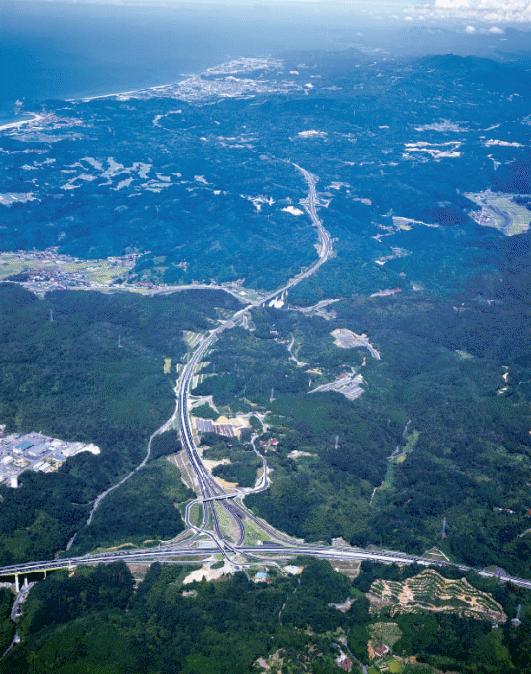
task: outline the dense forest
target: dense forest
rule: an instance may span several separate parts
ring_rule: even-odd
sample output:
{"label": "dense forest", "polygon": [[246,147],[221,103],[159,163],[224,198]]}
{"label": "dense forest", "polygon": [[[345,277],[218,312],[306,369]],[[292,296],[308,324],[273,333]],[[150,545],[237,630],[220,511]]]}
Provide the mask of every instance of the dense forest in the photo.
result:
{"label": "dense forest", "polygon": [[8,588],[0,588],[0,651],[3,655],[11,643],[15,633],[16,629],[15,623],[11,619],[11,612],[14,601],[13,593]]}
{"label": "dense forest", "polygon": [[254,487],[257,476],[257,469],[262,467],[262,460],[255,452],[251,443],[246,442],[250,433],[248,429],[240,439],[234,438],[228,438],[211,433],[206,433],[201,436],[201,442],[204,447],[203,458],[219,461],[227,458],[230,462],[220,464],[213,469],[212,474],[230,482],[234,482],[243,487]]}
{"label": "dense forest", "polygon": [[[521,625],[506,624],[495,630],[488,621],[460,618],[451,614],[424,612],[391,616],[373,612],[365,595],[374,579],[381,578],[398,581],[417,575],[422,568],[363,563],[360,575],[353,582],[333,570],[328,562],[307,558],[294,560],[304,568],[298,577],[280,574],[277,569],[268,569],[268,582],[252,582],[246,573],[239,572],[215,582],[197,581],[183,587],[182,581],[193,567],[152,565],[136,590],[130,570],[122,563],[57,573],[32,588],[18,627],[22,640],[0,663],[0,672],[10,674],[28,672],[66,674],[72,672],[107,674],[133,673],[242,674],[264,670],[256,664],[260,658],[277,657],[267,663],[282,674],[335,674],[343,671],[337,666],[338,642],[348,638],[347,648],[360,662],[369,664],[367,644],[373,626],[383,621],[395,623],[401,636],[392,649],[399,655],[414,656],[431,671],[438,666],[467,674],[523,674],[531,664],[531,645],[528,616],[530,608],[528,593],[468,574],[467,579],[472,586],[493,596],[510,616],[521,605]],[[335,606],[351,596],[351,607],[341,612]],[[455,571],[447,570],[448,578],[456,577]],[[406,674],[419,669],[405,667]]]}
{"label": "dense forest", "polygon": [[[527,485],[531,477],[531,442],[529,434],[530,322],[528,295],[529,269],[525,262],[530,236],[523,235],[499,249],[501,280],[493,287],[477,281],[450,298],[402,294],[386,298],[355,297],[334,303],[332,313],[325,317],[267,308],[253,311],[253,330],[235,329],[221,337],[210,355],[205,378],[194,392],[213,395],[216,404],[242,410],[268,411],[269,436],[281,439],[278,447],[266,455],[274,477],[269,491],[248,497],[245,503],[280,529],[313,540],[327,540],[340,535],[356,546],[373,544],[419,553],[437,544],[453,559],[475,566],[499,565],[521,575],[529,574],[529,535],[519,536],[530,527]],[[353,402],[334,392],[308,394],[309,388],[341,376],[353,368],[364,375],[364,394]],[[376,361],[365,349],[339,349],[330,334],[337,327],[367,334],[383,357]],[[289,345],[293,344],[299,363],[290,358]],[[447,520],[446,538],[440,538],[443,518]]]}
{"label": "dense forest", "polygon": [[195,493],[186,488],[180,478],[180,473],[173,463],[169,463],[165,458],[160,458],[146,466],[131,477],[124,485],[110,493],[102,502],[96,511],[90,526],[83,529],[77,537],[72,552],[77,553],[89,552],[100,546],[129,543],[136,546],[140,546],[164,539],[171,539],[185,529],[178,505],[195,497]]}
{"label": "dense forest", "polygon": [[[56,291],[41,300],[16,285],[0,285],[0,420],[6,424],[6,433],[36,431],[65,440],[93,443],[101,448],[101,454],[82,453],[67,460],[55,474],[25,472],[20,476],[21,489],[1,487],[0,518],[0,557],[2,564],[46,558],[63,549],[71,535],[82,527],[94,498],[134,468],[145,457],[149,436],[170,416],[174,406],[175,367],[187,351],[182,330],[205,330],[217,317],[217,309],[237,308],[238,302],[226,293],[203,291],[198,302],[196,292],[190,291],[167,297],[144,298],[136,295]],[[163,461],[149,465],[133,479],[133,487],[125,485],[113,493],[101,507],[108,521],[104,527],[98,510],[93,523],[99,534],[87,533],[87,540],[94,544],[131,537],[159,538],[173,535],[182,529],[182,519],[174,504],[188,498],[176,469]],[[155,440],[153,447],[153,459],[179,450],[176,435]],[[143,506],[151,504],[141,517],[137,492],[144,488]],[[131,503],[119,518],[115,508],[122,499]],[[171,358],[173,373],[163,374],[164,359]],[[167,485],[158,493],[147,489],[160,481]]]}
{"label": "dense forest", "polygon": [[[438,56],[410,62],[382,61],[370,68],[355,50],[344,53],[308,53],[302,56],[299,82],[316,81],[286,93],[246,98],[223,97],[214,108],[180,100],[178,112],[170,98],[135,100],[133,108],[121,101],[97,98],[83,104],[51,101],[46,105],[57,114],[57,122],[36,134],[20,132],[2,134],[4,192],[36,194],[32,200],[1,207],[4,226],[0,235],[1,250],[59,247],[59,251],[87,259],[143,252],[129,279],[176,284],[214,279],[221,282],[243,279],[248,287],[274,289],[315,260],[316,235],[308,217],[289,213],[308,193],[304,180],[291,161],[316,175],[325,224],[336,241],[335,257],[313,277],[293,290],[292,299],[309,305],[325,297],[345,297],[418,283],[431,292],[448,292],[480,272],[492,275],[496,264],[496,251],[486,249],[502,239],[498,231],[477,225],[470,216],[474,204],[464,195],[487,190],[525,195],[530,193],[527,118],[530,100],[527,63],[494,63],[486,59]],[[405,229],[393,227],[393,215],[417,220],[417,225]],[[288,68],[276,75],[282,80],[294,81]],[[486,128],[502,140],[489,143]],[[375,264],[381,256],[389,262]]]}
{"label": "dense forest", "polygon": [[[485,59],[435,56],[409,63],[387,60],[363,67],[355,50],[348,58],[312,53],[293,63],[307,84],[280,94],[222,98],[211,106],[167,99],[46,103],[54,121],[35,133],[17,129],[1,135],[3,190],[19,196],[9,206],[2,202],[0,240],[2,250],[57,248],[58,252],[88,259],[139,253],[136,267],[122,276],[119,285],[241,281],[244,289],[272,290],[317,260],[317,233],[303,206],[309,188],[295,163],[316,176],[318,214],[330,235],[333,255],[316,273],[288,292],[282,309],[255,307],[244,324],[223,332],[210,349],[193,394],[210,396],[220,412],[251,413],[258,440],[279,440],[264,452],[273,482],[268,490],[246,497],[246,505],[277,528],[312,542],[342,538],[353,546],[394,548],[420,554],[435,546],[451,560],[531,577],[531,447],[529,401],[531,393],[531,233],[511,235],[477,223],[478,212],[469,196],[491,190],[528,209],[531,189],[529,150],[530,77],[525,64],[495,64]],[[102,454],[81,453],[52,474],[23,473],[18,490],[0,487],[0,565],[59,555],[77,531],[73,553],[116,545],[150,545],[177,535],[184,528],[179,507],[192,496],[167,458],[181,447],[174,432],[154,439],[149,463],[101,502],[89,527],[84,526],[95,498],[135,468],[146,454],[149,438],[173,413],[176,370],[188,353],[182,331],[203,332],[242,306],[232,295],[205,289],[150,297],[127,293],[54,291],[39,299],[14,284],[0,284],[0,420],[8,432],[39,431],[61,439],[97,444]],[[441,613],[377,614],[365,596],[375,578],[402,580],[419,569],[365,564],[353,583],[322,561],[303,559],[298,577],[269,569],[269,583],[253,583],[244,571],[213,583],[181,584],[191,567],[152,565],[137,588],[125,564],[54,574],[31,591],[19,627],[22,640],[0,663],[0,674],[223,674],[258,672],[258,660],[278,653],[281,674],[334,674],[340,637],[358,660],[368,664],[367,643],[376,620],[394,620],[401,635],[393,647],[397,655],[416,657],[425,668],[473,674],[522,674],[531,670],[531,604],[526,592],[468,574],[469,584],[494,596],[511,619],[522,604],[521,623],[500,625]],[[244,486],[253,486],[261,460],[245,436],[240,441],[204,436],[205,458],[222,460],[213,474]],[[337,392],[312,392],[354,371],[363,376],[361,396],[353,401]],[[339,348],[331,334],[337,328],[365,335],[381,358],[366,348]],[[13,635],[10,595],[0,592],[0,642],[7,647]],[[212,418],[212,408],[203,404],[196,413]],[[344,613],[331,605],[353,599]],[[330,299],[333,305],[311,309],[318,301]],[[408,664],[402,674],[422,671]]]}

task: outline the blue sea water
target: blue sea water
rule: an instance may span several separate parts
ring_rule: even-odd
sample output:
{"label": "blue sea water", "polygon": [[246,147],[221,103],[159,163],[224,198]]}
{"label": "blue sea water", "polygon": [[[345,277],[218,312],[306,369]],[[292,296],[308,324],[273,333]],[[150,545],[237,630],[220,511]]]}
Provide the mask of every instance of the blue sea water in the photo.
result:
{"label": "blue sea water", "polygon": [[[316,4],[260,5],[239,6],[215,5],[124,6],[104,4],[72,4],[65,2],[29,2],[13,0],[0,5],[0,122],[13,121],[15,101],[21,101],[36,110],[35,103],[48,99],[64,99],[107,94],[171,83],[182,79],[183,74],[200,72],[206,68],[239,56],[257,56],[288,49],[333,48],[337,42],[337,29],[345,30],[345,17],[333,12],[321,16],[322,11]],[[357,27],[356,20],[351,17],[353,32]]]}

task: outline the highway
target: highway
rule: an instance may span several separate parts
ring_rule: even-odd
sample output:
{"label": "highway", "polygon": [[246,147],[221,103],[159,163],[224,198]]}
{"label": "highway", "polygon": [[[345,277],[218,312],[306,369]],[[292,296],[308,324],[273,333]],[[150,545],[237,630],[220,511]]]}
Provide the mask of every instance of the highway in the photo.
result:
{"label": "highway", "polygon": [[[221,527],[213,501],[218,501],[238,532],[238,537],[234,545],[241,546],[245,538],[245,518],[250,521],[267,536],[284,543],[292,540],[259,520],[241,504],[228,502],[229,497],[205,468],[195,444],[188,408],[188,399],[191,382],[207,350],[224,330],[232,328],[250,310],[273,300],[316,272],[320,266],[328,260],[331,254],[331,238],[317,214],[318,199],[315,186],[315,177],[300,166],[293,164],[296,169],[301,172],[308,186],[308,196],[300,202],[305,208],[318,232],[319,244],[319,255],[315,263],[277,290],[237,311],[232,317],[213,330],[201,340],[181,373],[177,389],[177,416],[182,443],[197,477],[203,505],[203,521],[201,526],[195,526],[190,520],[191,503],[185,511],[185,524],[196,532],[207,531],[208,522],[212,524],[214,537],[219,543],[223,542],[222,552],[229,559],[229,552],[235,554],[243,552],[233,547]],[[255,490],[240,490],[240,498],[253,491],[261,491],[268,487],[267,467],[264,462],[264,482]],[[229,495],[232,500],[235,495]]]}
{"label": "highway", "polygon": [[[423,557],[392,551],[380,551],[307,544],[285,544],[266,543],[255,546],[232,546],[240,556],[247,557],[252,561],[235,564],[240,567],[256,564],[256,560],[273,563],[277,560],[288,560],[299,555],[308,555],[331,561],[355,562],[364,560],[408,564],[417,563],[427,566],[449,566],[460,569],[464,574],[470,571],[475,571],[484,577],[497,579],[503,582],[509,582],[516,586],[531,589],[531,580],[521,578],[502,573],[487,571],[450,563],[434,561]],[[220,552],[220,545],[212,541],[212,544],[198,547],[188,544],[162,546],[158,548],[130,550],[93,554],[63,559],[40,561],[0,567],[0,577],[38,573],[46,571],[120,561],[131,563],[145,563],[159,561],[170,563],[185,563],[188,558],[206,557]]]}
{"label": "highway", "polygon": [[[238,489],[228,493],[218,484],[203,464],[196,445],[190,419],[188,401],[191,382],[204,356],[223,331],[234,327],[247,312],[276,298],[316,272],[332,255],[331,237],[318,218],[317,209],[319,202],[315,187],[316,177],[296,164],[292,164],[303,176],[308,186],[308,196],[301,201],[317,230],[319,241],[319,253],[316,262],[277,290],[237,311],[234,315],[200,338],[183,369],[176,386],[176,406],[172,417],[151,436],[145,458],[134,471],[97,498],[91,511],[87,525],[101,500],[143,466],[149,458],[152,438],[178,424],[182,444],[197,479],[198,498],[187,504],[184,520],[188,529],[173,542],[153,548],[108,552],[26,563],[0,567],[0,576],[24,575],[80,566],[108,563],[121,560],[130,563],[147,563],[158,561],[169,563],[184,563],[189,559],[206,558],[220,553],[238,569],[261,562],[272,564],[291,559],[298,555],[309,555],[332,561],[373,561],[458,567],[464,573],[474,569],[445,562],[437,562],[421,557],[393,551],[379,551],[308,544],[291,538],[257,517],[242,504],[245,495],[269,488],[266,459],[255,449],[262,459],[264,472],[261,482],[253,489]],[[485,577],[493,577],[531,590],[531,580],[480,570],[476,571]],[[263,532],[263,545],[245,545],[246,527],[250,523],[254,533]],[[192,507],[197,504],[203,505],[203,517],[200,523],[191,523],[190,514]],[[222,511],[230,526],[225,522],[222,526],[216,506]]]}
{"label": "highway", "polygon": [[[247,494],[268,489],[267,465],[264,459],[264,476],[261,484],[255,489],[240,490],[235,494],[227,494],[218,484],[204,466],[196,447],[188,409],[188,400],[191,382],[207,350],[224,330],[232,328],[252,309],[268,303],[313,274],[328,260],[331,254],[331,240],[329,234],[322,224],[317,214],[318,199],[315,187],[316,178],[300,166],[292,164],[303,176],[308,186],[308,196],[301,201],[317,230],[319,242],[319,255],[315,263],[287,282],[284,286],[244,307],[201,339],[182,371],[176,389],[176,406],[172,417],[153,433],[149,441],[145,458],[133,471],[96,498],[87,520],[87,526],[91,523],[95,511],[103,499],[112,491],[121,485],[145,465],[149,459],[152,441],[155,436],[169,429],[177,422],[183,446],[196,476],[201,497],[187,506],[185,513],[185,525],[197,535],[203,533],[211,538],[214,552],[221,552],[230,561],[230,555],[248,555],[254,558],[255,551],[251,552],[241,547],[245,538],[245,519],[281,545],[295,543],[292,539],[257,518],[243,506],[242,499]],[[238,532],[234,545],[220,524],[214,501],[220,505],[232,523],[231,529]],[[21,571],[10,570],[6,573],[27,573],[33,570],[41,571],[64,567],[64,563],[54,562],[21,565]],[[190,521],[190,512],[194,503],[202,503],[203,517],[201,524],[196,525]],[[111,560],[108,556],[95,555],[89,562],[82,558],[71,558],[71,565]],[[127,556],[127,560],[145,558],[146,551],[138,551],[138,555]],[[68,543],[66,551],[70,550],[76,536],[74,535]],[[193,289],[212,289],[212,286],[200,285]],[[125,553],[117,553],[112,559],[125,557]],[[153,551],[147,551],[149,559],[153,556]],[[239,504],[233,501],[239,497]]]}

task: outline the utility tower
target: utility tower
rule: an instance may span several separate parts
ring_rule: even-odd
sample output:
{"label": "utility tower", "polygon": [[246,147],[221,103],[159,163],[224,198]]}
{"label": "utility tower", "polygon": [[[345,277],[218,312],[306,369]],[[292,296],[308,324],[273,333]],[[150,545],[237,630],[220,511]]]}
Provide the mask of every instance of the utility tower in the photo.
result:
{"label": "utility tower", "polygon": [[53,316],[53,309],[50,309],[50,322],[53,322],[54,321]]}
{"label": "utility tower", "polygon": [[441,535],[442,539],[445,539],[446,537],[446,517],[444,517],[442,526]]}
{"label": "utility tower", "polygon": [[270,398],[270,402],[271,402],[275,399],[274,392],[274,388],[271,388]]}
{"label": "utility tower", "polygon": [[336,435],[335,440],[335,449],[338,449],[339,445],[339,437],[340,436]]}

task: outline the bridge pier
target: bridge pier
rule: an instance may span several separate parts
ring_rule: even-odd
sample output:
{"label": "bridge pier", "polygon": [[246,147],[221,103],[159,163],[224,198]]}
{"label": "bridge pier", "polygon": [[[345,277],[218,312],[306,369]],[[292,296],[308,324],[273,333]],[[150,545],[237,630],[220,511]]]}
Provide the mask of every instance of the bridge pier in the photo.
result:
{"label": "bridge pier", "polygon": [[19,580],[18,574],[15,574],[15,589],[17,594],[17,596],[20,591]]}
{"label": "bridge pier", "polygon": [[26,574],[24,577],[23,589],[24,588],[26,589],[28,586],[28,579]]}

